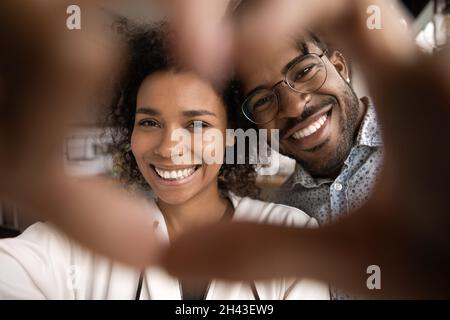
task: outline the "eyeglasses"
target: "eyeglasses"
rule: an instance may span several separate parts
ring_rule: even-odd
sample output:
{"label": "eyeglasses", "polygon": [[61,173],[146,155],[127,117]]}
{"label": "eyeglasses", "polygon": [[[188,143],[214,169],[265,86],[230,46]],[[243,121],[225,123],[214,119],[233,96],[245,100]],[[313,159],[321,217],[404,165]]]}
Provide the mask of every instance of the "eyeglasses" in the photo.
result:
{"label": "eyeglasses", "polygon": [[320,89],[326,81],[327,75],[326,67],[322,58],[327,52],[325,49],[321,55],[313,53],[299,56],[289,68],[285,75],[285,79],[279,81],[270,89],[258,89],[249,94],[242,105],[242,112],[248,120],[256,124],[265,124],[275,119],[279,109],[279,98],[275,88],[283,83],[287,84],[289,88],[295,92],[305,94],[314,92]]}

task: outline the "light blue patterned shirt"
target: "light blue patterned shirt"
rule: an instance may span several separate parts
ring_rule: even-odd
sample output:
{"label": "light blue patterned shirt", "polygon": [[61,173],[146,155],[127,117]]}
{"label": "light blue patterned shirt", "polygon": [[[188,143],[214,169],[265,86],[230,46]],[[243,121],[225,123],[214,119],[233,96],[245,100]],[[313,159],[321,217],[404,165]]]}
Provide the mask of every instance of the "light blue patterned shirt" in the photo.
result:
{"label": "light blue patterned shirt", "polygon": [[[348,156],[340,173],[336,179],[315,179],[297,163],[294,173],[288,179],[271,197],[270,201],[296,207],[318,220],[321,225],[333,222],[354,209],[358,208],[368,200],[381,170],[383,158],[383,149],[382,138],[374,107],[368,98],[362,98],[368,106],[355,142]],[[335,288],[331,288],[331,296],[333,300],[350,299],[358,299]]]}
{"label": "light blue patterned shirt", "polygon": [[381,170],[383,155],[383,149],[381,132],[377,120],[375,109],[368,98],[362,98],[368,106],[355,142],[347,158],[339,175],[335,180],[322,178],[315,179],[297,163],[294,173],[288,179],[271,197],[270,201],[299,208],[307,214],[316,218],[321,225],[332,222],[350,211],[359,207],[368,200]]}

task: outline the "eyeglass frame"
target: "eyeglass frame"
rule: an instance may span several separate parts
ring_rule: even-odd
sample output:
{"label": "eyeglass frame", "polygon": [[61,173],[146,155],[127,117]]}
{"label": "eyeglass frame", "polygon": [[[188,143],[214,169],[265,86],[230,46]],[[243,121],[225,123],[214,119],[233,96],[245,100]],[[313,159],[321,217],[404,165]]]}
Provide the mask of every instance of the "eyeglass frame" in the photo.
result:
{"label": "eyeglass frame", "polygon": [[[327,70],[324,62],[322,58],[328,53],[328,49],[324,49],[321,54],[313,53],[308,53],[303,55],[299,55],[293,60],[300,60],[291,65],[285,73],[284,79],[277,82],[269,89],[258,89],[261,90],[265,90],[272,91],[274,95],[277,99],[277,107],[279,108],[278,96],[275,90],[276,87],[283,83],[287,85],[289,89],[297,93],[309,94],[320,90],[327,79]],[[325,78],[322,84],[318,88],[313,91],[309,92],[302,92],[292,87],[287,78],[289,71],[293,69],[297,64],[308,56],[317,56],[322,62],[325,68]],[[241,111],[244,115],[246,119],[254,124],[259,125],[263,125],[268,123],[275,119],[276,115],[278,114],[279,110],[278,110],[274,117],[270,120],[264,123],[256,122],[247,115],[245,111],[245,105],[247,101],[254,93],[247,95],[243,102],[241,106]],[[259,90],[255,91],[256,92]]]}

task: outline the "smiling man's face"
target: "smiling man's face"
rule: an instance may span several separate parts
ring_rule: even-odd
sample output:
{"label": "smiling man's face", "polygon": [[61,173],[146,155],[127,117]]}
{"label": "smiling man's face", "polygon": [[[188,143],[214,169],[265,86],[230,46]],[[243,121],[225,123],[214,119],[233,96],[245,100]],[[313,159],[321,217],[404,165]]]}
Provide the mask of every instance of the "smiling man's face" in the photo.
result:
{"label": "smiling man's face", "polygon": [[[328,55],[323,55],[322,59],[326,73],[326,79],[320,89],[308,94],[295,92],[283,82],[275,88],[278,100],[278,112],[273,120],[257,127],[267,129],[280,129],[280,152],[295,159],[312,175],[318,177],[332,177],[338,174],[353,144],[357,130],[365,112],[365,107],[357,97],[347,80],[349,76],[348,64],[339,52],[335,51]],[[257,87],[270,88],[285,77],[286,66],[300,55],[311,53],[320,55],[324,52],[315,42],[307,41],[302,45],[298,45],[293,41],[286,41],[285,46],[270,50],[256,58],[248,52],[240,52],[240,59],[238,72],[245,97]]]}

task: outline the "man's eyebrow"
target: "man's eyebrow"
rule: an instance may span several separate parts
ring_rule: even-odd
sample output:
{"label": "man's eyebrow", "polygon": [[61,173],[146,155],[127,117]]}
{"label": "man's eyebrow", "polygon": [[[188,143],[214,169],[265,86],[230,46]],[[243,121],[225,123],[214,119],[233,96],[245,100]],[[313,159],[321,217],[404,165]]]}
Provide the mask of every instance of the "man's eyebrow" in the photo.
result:
{"label": "man's eyebrow", "polygon": [[307,46],[306,42],[302,41],[299,45],[299,49],[301,52],[301,54],[297,56],[287,63],[282,70],[282,74],[286,74],[289,69],[300,59],[305,55],[309,54],[309,50]]}
{"label": "man's eyebrow", "polygon": [[[299,43],[299,48],[298,48],[301,53],[286,64],[281,71],[281,72],[284,76],[290,68],[300,59],[305,55],[310,53],[307,44],[303,41]],[[259,85],[250,91],[246,96],[247,97],[251,96],[253,93],[261,89],[267,89],[267,86],[263,85]]]}
{"label": "man's eyebrow", "polygon": [[217,117],[216,114],[207,110],[185,110],[187,111],[183,111],[182,114],[185,117],[193,117],[207,115]]}
{"label": "man's eyebrow", "polygon": [[248,93],[247,93],[246,97],[250,97],[252,95],[257,91],[263,89],[267,89],[267,86],[263,85],[260,85],[258,86],[253,89]]}
{"label": "man's eyebrow", "polygon": [[140,107],[136,110],[136,114],[140,113],[145,114],[152,116],[156,116],[160,115],[160,112],[157,110],[150,107]]}

